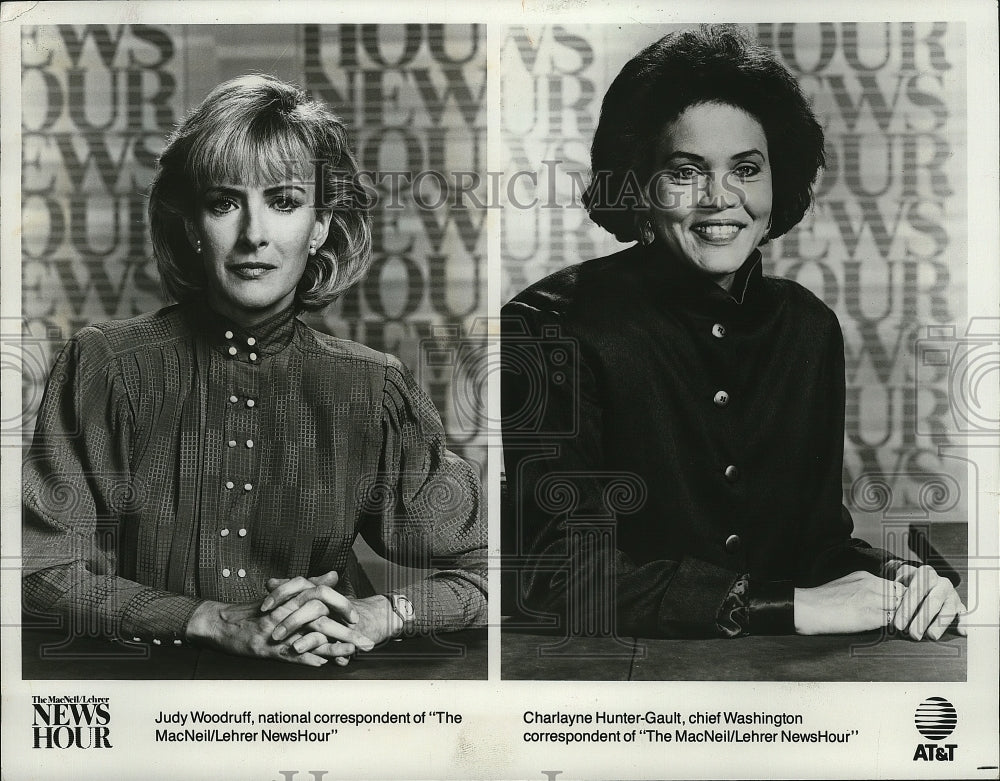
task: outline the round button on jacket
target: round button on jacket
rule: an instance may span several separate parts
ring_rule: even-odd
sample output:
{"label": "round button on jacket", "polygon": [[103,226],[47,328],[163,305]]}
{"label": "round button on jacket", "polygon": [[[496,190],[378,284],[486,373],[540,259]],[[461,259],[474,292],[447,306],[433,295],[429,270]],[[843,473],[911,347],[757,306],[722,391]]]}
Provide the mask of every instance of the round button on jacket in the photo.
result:
{"label": "round button on jacket", "polygon": [[727,480],[732,483],[736,482],[739,478],[739,469],[734,465],[728,465],[724,471],[724,475]]}
{"label": "round button on jacket", "polygon": [[725,390],[720,390],[714,395],[713,400],[716,405],[720,407],[723,407],[727,405],[729,400],[729,395]]}
{"label": "round button on jacket", "polygon": [[711,331],[713,336],[720,339],[725,337],[726,331],[725,326],[719,323],[715,323],[712,327]]}
{"label": "round button on jacket", "polygon": [[728,553],[733,554],[737,553],[741,548],[742,543],[740,538],[737,534],[733,534],[728,536],[725,542],[725,549]]}

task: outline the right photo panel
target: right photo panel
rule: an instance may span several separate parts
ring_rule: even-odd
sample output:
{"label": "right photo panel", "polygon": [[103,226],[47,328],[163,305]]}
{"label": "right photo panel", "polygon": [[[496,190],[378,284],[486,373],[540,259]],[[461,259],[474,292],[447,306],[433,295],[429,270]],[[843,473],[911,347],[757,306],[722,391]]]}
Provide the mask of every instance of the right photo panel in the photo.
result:
{"label": "right photo panel", "polygon": [[728,25],[510,25],[501,27],[501,139],[507,170],[501,226],[503,466],[501,524],[503,621],[501,674],[504,679],[612,680],[966,681],[966,626],[976,610],[974,558],[977,483],[963,447],[997,427],[976,401],[977,350],[991,338],[968,305],[967,62],[963,22],[830,23]]}

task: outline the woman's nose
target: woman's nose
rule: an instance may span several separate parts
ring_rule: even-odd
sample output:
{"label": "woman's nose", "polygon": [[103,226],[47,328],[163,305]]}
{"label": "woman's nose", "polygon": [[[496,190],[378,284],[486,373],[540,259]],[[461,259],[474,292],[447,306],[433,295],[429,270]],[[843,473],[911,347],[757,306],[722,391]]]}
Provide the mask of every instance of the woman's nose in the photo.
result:
{"label": "woman's nose", "polygon": [[734,183],[725,174],[711,173],[704,177],[700,184],[699,205],[706,208],[712,208],[720,210],[731,208],[740,204],[743,200],[742,195],[737,189]]}
{"label": "woman's nose", "polygon": [[268,242],[266,228],[265,210],[253,204],[248,204],[243,212],[242,239],[247,246],[254,249],[266,246]]}

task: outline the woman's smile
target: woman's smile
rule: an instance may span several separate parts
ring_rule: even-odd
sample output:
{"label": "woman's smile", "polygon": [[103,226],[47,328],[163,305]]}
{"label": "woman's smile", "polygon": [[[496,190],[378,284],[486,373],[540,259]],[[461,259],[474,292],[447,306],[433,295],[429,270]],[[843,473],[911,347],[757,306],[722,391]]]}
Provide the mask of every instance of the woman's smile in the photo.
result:
{"label": "woman's smile", "polygon": [[693,225],[691,230],[708,243],[715,245],[726,245],[735,240],[745,225],[737,222],[707,221]]}

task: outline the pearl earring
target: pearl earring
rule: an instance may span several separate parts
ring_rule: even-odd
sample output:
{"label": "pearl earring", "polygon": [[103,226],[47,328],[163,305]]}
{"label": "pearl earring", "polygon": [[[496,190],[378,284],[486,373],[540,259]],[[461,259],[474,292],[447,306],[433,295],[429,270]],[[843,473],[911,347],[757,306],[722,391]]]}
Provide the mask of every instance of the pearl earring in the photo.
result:
{"label": "pearl earring", "polygon": [[309,255],[314,256],[317,251],[316,245],[316,241],[314,240],[310,242],[309,249]]}
{"label": "pearl earring", "polygon": [[195,246],[196,253],[200,254],[202,252],[202,248],[200,239],[196,241],[196,248]]}

